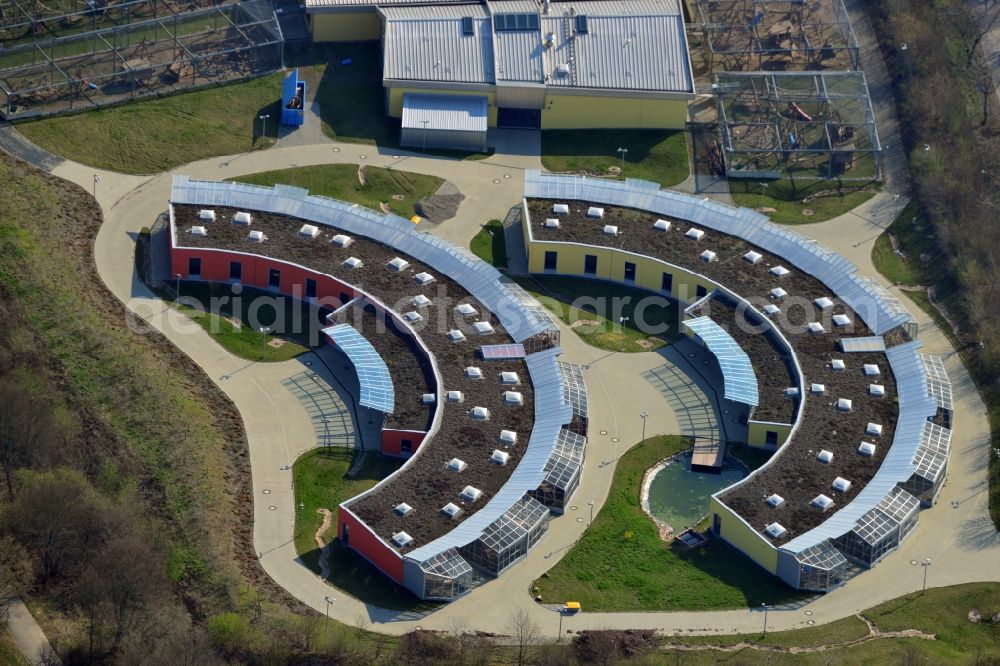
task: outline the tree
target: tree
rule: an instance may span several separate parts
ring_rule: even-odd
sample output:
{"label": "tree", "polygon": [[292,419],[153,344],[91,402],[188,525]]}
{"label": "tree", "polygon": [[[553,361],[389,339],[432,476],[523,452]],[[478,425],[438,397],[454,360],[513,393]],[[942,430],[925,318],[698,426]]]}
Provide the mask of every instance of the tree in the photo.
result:
{"label": "tree", "polygon": [[57,436],[58,427],[54,419],[52,407],[33,390],[8,378],[3,378],[0,382],[0,465],[3,471],[9,497],[14,498],[13,469],[18,466],[23,466],[40,458],[41,450]]}
{"label": "tree", "polygon": [[30,585],[32,576],[32,570],[29,553],[11,537],[6,535],[0,537],[0,625],[5,621],[7,611],[10,605],[19,598]]}
{"label": "tree", "polygon": [[518,607],[511,612],[508,627],[517,647],[517,666],[523,666],[531,648],[539,641],[541,634],[539,626],[534,620],[528,610],[522,607]]}

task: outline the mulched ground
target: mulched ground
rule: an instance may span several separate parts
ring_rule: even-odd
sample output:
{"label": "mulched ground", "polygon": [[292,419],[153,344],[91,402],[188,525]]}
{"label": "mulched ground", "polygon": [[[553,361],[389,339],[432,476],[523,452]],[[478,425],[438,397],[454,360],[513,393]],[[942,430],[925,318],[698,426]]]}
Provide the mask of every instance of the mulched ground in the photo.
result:
{"label": "mulched ground", "polygon": [[[605,215],[601,221],[585,217],[589,203],[574,201],[533,200],[528,203],[535,240],[567,241],[625,250],[658,258],[709,277],[759,306],[771,301],[768,291],[779,285],[791,295],[779,304],[782,311],[771,318],[794,348],[807,385],[814,382],[826,385],[825,395],[807,396],[799,428],[792,442],[783,448],[774,464],[724,494],[724,502],[759,531],[777,519],[787,530],[783,538],[771,541],[777,546],[819,525],[834,511],[848,504],[877,472],[891,444],[898,415],[895,381],[884,353],[844,354],[835,347],[839,338],[871,335],[864,322],[815,277],[804,273],[777,257],[734,236],[708,230],[699,242],[683,236],[692,224],[674,218],[669,232],[654,230],[652,224],[661,217],[644,211],[603,205]],[[885,385],[886,396],[874,399],[866,393],[871,380],[862,374],[864,363],[877,363],[882,373],[877,382]],[[552,203],[569,203],[570,215],[560,215],[560,229],[543,228],[544,219],[552,216]],[[824,513],[808,504],[821,492],[835,499],[835,505]],[[868,459],[855,453],[863,439],[877,444],[877,454]],[[834,331],[830,318],[841,312],[851,317],[854,325]],[[838,475],[853,482],[847,493],[835,493],[830,485]],[[804,323],[821,321],[829,332],[816,336],[803,331]],[[868,421],[883,425],[883,435],[875,439],[864,435]],[[774,492],[787,500],[779,509],[770,508],[762,500]],[[821,312],[811,301],[823,296],[833,299],[835,307]],[[843,414],[835,409],[839,397],[853,400],[853,412]],[[753,266],[740,258],[751,249],[764,255],[760,262]],[[835,453],[829,466],[818,462],[815,457],[822,448]],[[782,264],[792,272],[781,279],[771,275],[768,269]],[[848,369],[837,373],[828,366],[833,358],[844,358]],[[718,253],[717,261],[707,263],[698,258],[706,248]],[[607,224],[619,226],[619,236],[605,236],[602,228]],[[762,369],[754,365],[760,382]]]}
{"label": "mulched ground", "polygon": [[[267,239],[262,245],[246,240],[247,228],[228,223],[236,209],[215,208],[218,222],[209,224],[207,237],[192,236],[185,231],[196,224],[197,206],[176,206],[175,210],[180,245],[193,247],[216,248],[259,254],[304,265],[365,290],[401,314],[413,309],[409,301],[420,293],[432,298],[432,305],[421,310],[424,319],[412,326],[435,359],[446,390],[463,390],[465,403],[445,403],[438,433],[423,445],[428,447],[389,483],[353,503],[350,508],[387,542],[395,532],[405,529],[415,540],[401,552],[409,551],[447,533],[481,507],[504,485],[523,454],[534,422],[534,396],[525,361],[484,361],[476,357],[476,350],[483,345],[513,342],[496,318],[485,314],[477,318],[493,324],[494,334],[476,336],[470,328],[476,317],[466,322],[453,313],[456,304],[467,301],[484,314],[486,309],[455,282],[407,256],[410,266],[399,274],[385,265],[400,253],[379,243],[355,236],[353,245],[345,249],[335,247],[328,241],[342,231],[325,226],[318,237],[309,239],[297,235],[303,221],[284,216],[254,213],[252,229],[263,231]],[[498,372],[515,370],[523,383],[516,389],[524,395],[523,407],[504,406]],[[509,450],[510,458],[505,467],[489,462],[490,453],[498,447],[501,429],[515,430],[519,436],[518,444]],[[467,484],[484,492],[474,504],[464,503],[458,495]],[[488,407],[492,416],[488,422],[476,422],[467,415],[472,406]],[[445,518],[439,509],[450,501],[464,509],[455,520]],[[446,472],[446,463],[456,456],[469,465],[462,473]],[[460,343],[449,343],[445,333],[454,328],[462,328],[468,339]],[[483,368],[483,380],[466,380],[463,368],[472,365]],[[420,287],[412,276],[425,271],[437,278],[433,283]],[[405,518],[398,517],[391,509],[402,501],[415,509]],[[341,265],[349,255],[361,259],[364,265],[353,270]],[[405,392],[423,393],[421,386],[396,386],[397,401]]]}

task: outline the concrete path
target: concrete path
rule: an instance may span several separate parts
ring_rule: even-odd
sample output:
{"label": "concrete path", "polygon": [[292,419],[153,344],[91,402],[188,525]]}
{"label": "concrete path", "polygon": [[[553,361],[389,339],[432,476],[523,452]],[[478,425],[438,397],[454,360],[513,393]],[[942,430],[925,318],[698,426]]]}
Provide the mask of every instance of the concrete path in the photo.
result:
{"label": "concrete path", "polygon": [[9,607],[6,628],[21,651],[31,664],[39,664],[48,656],[54,654],[46,636],[23,602],[18,600]]}

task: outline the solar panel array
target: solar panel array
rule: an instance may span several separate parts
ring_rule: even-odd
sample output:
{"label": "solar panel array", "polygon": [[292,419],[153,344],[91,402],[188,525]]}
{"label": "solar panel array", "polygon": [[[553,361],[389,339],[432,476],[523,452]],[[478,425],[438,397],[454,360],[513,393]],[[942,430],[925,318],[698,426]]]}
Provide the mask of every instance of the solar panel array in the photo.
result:
{"label": "solar panel array", "polygon": [[884,352],[886,348],[885,342],[883,336],[868,336],[866,337],[861,337],[841,338],[838,342],[841,351],[849,353],[859,353]]}
{"label": "solar panel array", "polygon": [[752,406],[759,404],[758,384],[750,358],[729,333],[709,317],[705,316],[683,321],[683,325],[693,330],[718,360],[723,375],[724,385],[724,398]]}
{"label": "solar panel array", "polygon": [[360,387],[360,405],[391,414],[394,408],[394,387],[386,364],[370,342],[349,324],[339,324],[323,329],[323,333],[332,340],[336,347],[346,354],[353,365],[358,376]]}
{"label": "solar panel array", "polygon": [[950,380],[941,357],[921,354],[921,358],[925,366],[927,377],[927,386],[929,394],[937,400],[939,408],[949,411],[953,411],[952,388]]}
{"label": "solar panel array", "polygon": [[500,344],[496,345],[484,345],[479,348],[480,355],[486,360],[499,360],[520,359],[526,357],[526,352],[523,344]]}
{"label": "solar panel array", "polygon": [[[348,234],[355,234],[383,243],[424,263],[452,278],[494,313],[514,340],[519,342],[544,332],[558,336],[558,327],[544,309],[511,280],[467,250],[435,235],[417,231],[410,221],[399,216],[383,214],[359,205],[310,194],[305,189],[286,185],[276,185],[272,188],[240,183],[195,180],[183,175],[173,177],[170,202],[177,204],[232,207],[244,210],[257,210],[293,217],[327,227],[334,227]],[[531,302],[532,307],[522,307],[527,302]]]}
{"label": "solar panel array", "polygon": [[786,228],[770,223],[766,216],[746,208],[736,208],[714,201],[670,190],[661,190],[657,183],[632,179],[623,182],[574,176],[543,173],[538,170],[527,170],[525,177],[525,197],[582,201],[634,208],[685,220],[694,224],[741,238],[780,257],[820,280],[860,316],[875,333],[880,335],[913,319],[902,304],[874,282],[857,275],[857,267],[847,259],[829,249]]}

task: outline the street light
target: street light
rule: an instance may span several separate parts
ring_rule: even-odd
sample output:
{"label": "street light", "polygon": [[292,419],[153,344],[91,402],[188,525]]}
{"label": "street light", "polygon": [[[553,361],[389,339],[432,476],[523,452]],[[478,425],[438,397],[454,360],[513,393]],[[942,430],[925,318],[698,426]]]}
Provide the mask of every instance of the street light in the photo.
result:
{"label": "street light", "polygon": [[624,323],[631,318],[624,316],[620,316],[619,321],[621,328],[621,346],[620,351],[625,352],[625,330]]}
{"label": "street light", "polygon": [[620,173],[621,176],[624,180],[624,164],[625,156],[628,152],[628,149],[623,147],[619,147],[616,152],[620,154],[621,158],[621,162]]}
{"label": "street light", "polygon": [[767,624],[767,620],[769,607],[765,603],[761,603],[761,606],[764,612],[764,620],[763,631],[762,636],[766,636]]}
{"label": "street light", "polygon": [[96,188],[98,183],[101,182],[101,178],[96,172],[93,176],[93,191],[92,195],[96,200]]}
{"label": "street light", "polygon": [[329,614],[330,606],[335,600],[335,599],[329,596],[325,596],[326,608],[326,617],[328,621],[329,619]]}
{"label": "street light", "polygon": [[642,420],[642,436],[640,441],[645,441],[645,436],[646,418],[648,417],[648,413],[645,409],[640,412],[640,417]]}
{"label": "street light", "polygon": [[766,191],[769,186],[766,182],[762,182],[760,184],[762,189],[761,190],[762,197],[766,195]]}
{"label": "street light", "polygon": [[931,565],[931,560],[927,557],[921,564],[924,573],[923,580],[923,592],[927,591],[926,590],[927,584],[927,576],[928,570]]}
{"label": "street light", "polygon": [[175,291],[176,295],[176,300],[180,301],[180,283],[182,276],[180,273],[175,274],[176,282],[176,287]]}
{"label": "street light", "polygon": [[266,122],[269,117],[269,114],[263,114],[258,117],[262,122],[262,145],[266,135]]}
{"label": "street light", "polygon": [[589,499],[588,504],[590,508],[590,522],[588,523],[588,527],[593,521],[594,501]]}

